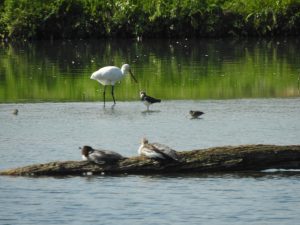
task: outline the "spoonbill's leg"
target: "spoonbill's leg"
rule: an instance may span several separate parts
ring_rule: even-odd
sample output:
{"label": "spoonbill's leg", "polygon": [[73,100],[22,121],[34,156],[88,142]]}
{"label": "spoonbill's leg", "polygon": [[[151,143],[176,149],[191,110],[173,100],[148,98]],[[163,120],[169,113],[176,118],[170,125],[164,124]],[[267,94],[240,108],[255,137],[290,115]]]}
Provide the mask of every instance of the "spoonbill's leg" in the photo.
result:
{"label": "spoonbill's leg", "polygon": [[112,87],[111,92],[114,103],[115,104],[116,104],[114,94],[114,85],[112,85]]}
{"label": "spoonbill's leg", "polygon": [[103,100],[104,106],[105,108],[105,97],[106,85],[104,85],[103,96]]}

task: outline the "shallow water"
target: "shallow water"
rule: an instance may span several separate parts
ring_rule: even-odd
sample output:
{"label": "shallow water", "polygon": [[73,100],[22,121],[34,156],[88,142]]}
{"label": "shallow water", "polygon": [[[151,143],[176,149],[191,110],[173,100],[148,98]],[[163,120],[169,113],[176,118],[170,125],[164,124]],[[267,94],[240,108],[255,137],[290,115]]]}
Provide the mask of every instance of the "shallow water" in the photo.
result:
{"label": "shallow water", "polygon": [[[117,224],[191,224],[297,224],[300,218],[300,176],[298,171],[283,171],[272,170],[249,174],[201,174],[162,176],[93,176],[52,178],[0,177],[0,224]],[[138,102],[120,102],[112,109],[109,102],[104,110],[100,102],[73,103],[0,104],[0,140],[0,169],[56,160],[80,160],[79,146],[87,144],[95,147],[115,150],[127,156],[136,156],[140,138],[146,136],[151,141],[164,143],[178,150],[187,150],[226,145],[249,144],[299,144],[300,130],[300,99],[260,99],[188,101],[165,101],[151,107],[152,112],[145,112],[145,106]],[[205,111],[201,119],[190,119],[188,113],[191,108]],[[11,114],[15,108],[19,109],[18,116]]]}
{"label": "shallow water", "polygon": [[[1,139],[0,148],[0,168],[4,168],[61,159],[72,160],[80,159],[79,147],[85,145],[117,151],[126,156],[136,155],[141,138],[145,136],[151,141],[164,143],[178,150],[188,150],[226,145],[253,144],[299,144],[300,130],[300,98],[293,99],[262,99],[224,100],[186,101],[167,101],[151,106],[150,112],[145,111],[146,107],[140,102],[118,102],[115,107],[111,108],[111,102],[107,103],[107,107],[103,109],[102,102],[84,103],[46,103],[24,104],[0,104]],[[189,112],[190,109],[201,110],[205,113],[200,119],[190,119]],[[18,116],[11,114],[15,108],[19,109]],[[3,149],[9,149],[9,154]]]}
{"label": "shallow water", "polygon": [[299,220],[300,194],[299,188],[300,184],[299,173],[290,175],[282,173],[275,174],[260,174],[256,175],[238,174],[218,174],[186,176],[98,176],[54,178],[37,178],[1,177],[0,191],[0,224],[6,224],[127,224],[181,224],[185,223],[196,224],[297,224]]}
{"label": "shallow water", "polygon": [[[141,137],[147,137],[150,141],[163,143],[177,150],[188,150],[227,145],[254,144],[274,144],[283,145],[300,144],[299,40],[294,38],[274,41],[262,40],[158,40],[138,42],[125,41],[109,42],[103,40],[91,42],[42,42],[0,46],[0,126],[0,170],[32,164],[60,160],[81,160],[79,146],[87,145],[116,151],[126,156],[136,156]],[[198,174],[163,176],[93,176],[71,177],[0,177],[0,224],[55,224],[173,224],[275,224],[282,225],[298,224],[300,219],[300,186],[299,171],[269,170],[255,173],[209,174]],[[130,64],[139,82],[135,85],[127,76],[115,89],[117,105],[111,109],[111,97],[107,93],[107,107],[103,108],[101,100],[103,88],[89,78],[92,72],[105,65],[120,65],[125,62]],[[151,106],[151,112],[145,112],[146,108],[138,99],[138,92],[145,89],[149,94],[163,99],[162,103]],[[190,119],[188,110],[202,110],[205,114],[199,119]],[[14,108],[19,110],[18,116],[13,114]]]}

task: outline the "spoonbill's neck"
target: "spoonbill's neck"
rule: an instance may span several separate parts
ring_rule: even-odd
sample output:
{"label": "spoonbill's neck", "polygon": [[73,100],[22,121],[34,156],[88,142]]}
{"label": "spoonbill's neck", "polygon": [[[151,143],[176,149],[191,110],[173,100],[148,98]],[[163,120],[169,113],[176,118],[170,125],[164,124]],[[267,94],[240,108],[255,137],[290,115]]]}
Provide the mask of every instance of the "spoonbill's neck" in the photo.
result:
{"label": "spoonbill's neck", "polygon": [[128,64],[124,64],[121,68],[122,75],[124,76],[128,73],[130,69]]}

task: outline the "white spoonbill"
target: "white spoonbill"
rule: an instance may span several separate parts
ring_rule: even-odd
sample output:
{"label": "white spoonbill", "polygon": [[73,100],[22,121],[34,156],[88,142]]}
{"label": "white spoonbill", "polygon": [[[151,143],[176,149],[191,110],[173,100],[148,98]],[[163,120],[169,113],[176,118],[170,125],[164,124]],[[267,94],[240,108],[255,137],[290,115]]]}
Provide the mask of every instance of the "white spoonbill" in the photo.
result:
{"label": "white spoonbill", "polygon": [[105,107],[105,94],[107,84],[112,86],[111,92],[114,103],[114,105],[116,104],[114,94],[114,86],[116,82],[121,80],[127,73],[131,73],[130,74],[133,80],[137,83],[137,81],[133,74],[132,73],[129,65],[127,64],[123,64],[125,65],[122,65],[121,69],[117,67],[113,66],[108,66],[101,68],[93,73],[90,78],[91,79],[98,81],[100,84],[104,85],[103,97],[104,105]]}

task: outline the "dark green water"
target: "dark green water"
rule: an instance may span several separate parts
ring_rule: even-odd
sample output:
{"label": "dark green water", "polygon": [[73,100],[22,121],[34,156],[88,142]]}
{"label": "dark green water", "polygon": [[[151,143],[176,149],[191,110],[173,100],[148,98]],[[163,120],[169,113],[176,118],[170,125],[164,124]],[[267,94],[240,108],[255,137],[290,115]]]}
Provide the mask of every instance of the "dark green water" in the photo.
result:
{"label": "dark green water", "polygon": [[[143,89],[151,95],[164,99],[219,99],[296,97],[300,96],[299,86],[300,68],[300,42],[296,39],[290,39],[271,41],[254,39],[245,41],[223,40],[155,40],[138,42],[127,40],[106,41],[102,40],[86,41],[40,42],[21,44],[0,44],[0,102],[77,101],[97,101],[102,100],[102,87],[95,81],[90,79],[91,73],[104,66],[109,65],[121,66],[124,62],[130,64],[134,73],[138,80],[138,84],[133,83],[128,76],[115,86],[115,94],[118,101],[139,100],[138,92]],[[109,93],[106,97],[111,100]]]}

